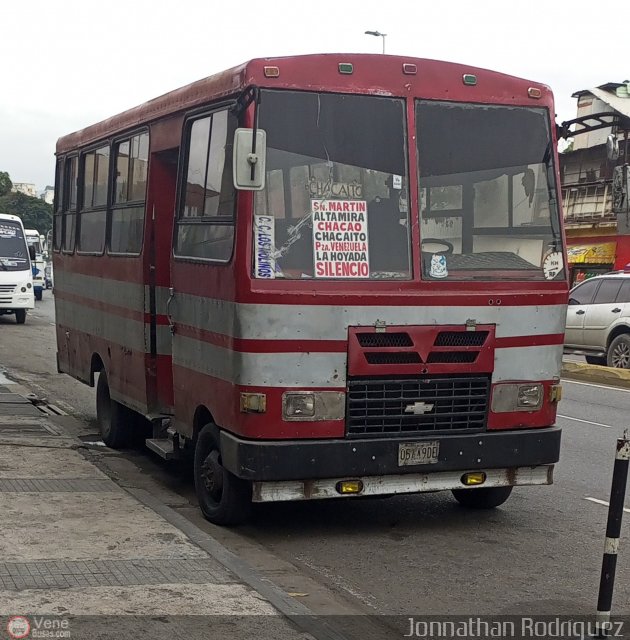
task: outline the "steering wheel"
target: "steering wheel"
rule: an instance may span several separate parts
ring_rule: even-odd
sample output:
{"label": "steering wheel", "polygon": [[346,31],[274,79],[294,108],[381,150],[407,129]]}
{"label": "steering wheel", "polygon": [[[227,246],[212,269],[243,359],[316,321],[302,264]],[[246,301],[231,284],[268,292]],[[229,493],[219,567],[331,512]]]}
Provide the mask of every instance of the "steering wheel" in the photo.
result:
{"label": "steering wheel", "polygon": [[443,245],[445,248],[445,250],[439,251],[436,253],[442,253],[448,255],[453,253],[454,249],[454,245],[451,243],[445,240],[437,238],[423,238],[421,241],[421,247],[425,243],[429,244],[433,243],[434,244]]}

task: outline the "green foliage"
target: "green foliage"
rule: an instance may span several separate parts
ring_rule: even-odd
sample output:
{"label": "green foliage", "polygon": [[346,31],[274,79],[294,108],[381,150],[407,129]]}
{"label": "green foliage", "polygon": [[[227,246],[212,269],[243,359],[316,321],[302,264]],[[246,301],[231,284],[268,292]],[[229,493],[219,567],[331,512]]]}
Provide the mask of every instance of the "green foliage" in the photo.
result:
{"label": "green foliage", "polygon": [[0,213],[5,213],[19,216],[22,220],[25,228],[36,229],[41,233],[45,235],[52,227],[52,219],[53,209],[51,205],[46,203],[42,199],[28,196],[22,193],[9,193],[0,197]]}
{"label": "green foliage", "polygon": [[0,172],[0,197],[10,193],[13,186],[13,184],[8,173],[9,172]]}

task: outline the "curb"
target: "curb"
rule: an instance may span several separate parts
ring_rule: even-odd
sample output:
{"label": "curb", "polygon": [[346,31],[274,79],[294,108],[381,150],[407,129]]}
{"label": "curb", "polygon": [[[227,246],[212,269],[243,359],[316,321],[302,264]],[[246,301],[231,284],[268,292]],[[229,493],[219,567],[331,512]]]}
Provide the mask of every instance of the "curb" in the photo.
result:
{"label": "curb", "polygon": [[235,554],[229,550],[213,537],[167,505],[163,504],[144,489],[128,487],[120,487],[141,503],[161,516],[168,522],[184,533],[197,545],[273,605],[281,614],[294,623],[297,627],[317,640],[349,640],[341,633],[320,616],[313,613],[307,606],[297,601]]}
{"label": "curb", "polygon": [[[237,555],[229,550],[213,537],[167,505],[162,503],[144,489],[124,486],[120,484],[109,473],[105,473],[107,480],[115,485],[188,536],[191,541],[261,596],[277,609],[280,615],[291,621],[297,629],[308,634],[315,640],[348,640],[348,637],[338,630],[320,615],[316,615],[310,608],[298,601],[270,580],[264,577],[255,569]],[[5,376],[12,392],[23,397],[31,402],[36,396],[22,381],[18,382],[5,370],[0,367],[0,372]],[[68,448],[77,450],[92,464],[98,468],[90,458],[85,456],[81,450],[85,447],[84,442],[70,435],[69,439],[77,442]]]}
{"label": "curb", "polygon": [[564,378],[572,380],[597,383],[605,385],[630,389],[630,370],[620,369],[596,365],[568,362],[563,362],[561,375]]}

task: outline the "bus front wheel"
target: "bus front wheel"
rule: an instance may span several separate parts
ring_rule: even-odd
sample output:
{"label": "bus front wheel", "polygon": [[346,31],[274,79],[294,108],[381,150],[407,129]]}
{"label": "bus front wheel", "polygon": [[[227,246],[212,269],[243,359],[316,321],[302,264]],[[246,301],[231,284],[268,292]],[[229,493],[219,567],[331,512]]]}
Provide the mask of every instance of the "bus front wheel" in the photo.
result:
{"label": "bus front wheel", "polygon": [[506,487],[478,488],[470,489],[453,489],[452,493],[456,500],[464,507],[476,509],[491,509],[499,506],[505,502],[510,496],[513,487],[508,486]]}
{"label": "bus front wheel", "polygon": [[27,314],[26,309],[16,309],[15,312],[16,323],[19,324],[24,324],[26,320],[26,316]]}
{"label": "bus front wheel", "polygon": [[194,476],[196,493],[201,510],[205,518],[216,525],[236,525],[245,522],[249,517],[251,510],[251,484],[233,475],[222,466],[218,430],[214,424],[206,424],[198,435],[194,455]]}
{"label": "bus front wheel", "polygon": [[98,422],[103,442],[109,447],[116,449],[127,447],[130,441],[132,421],[129,418],[128,414],[129,410],[125,407],[116,401],[111,399],[107,376],[103,368],[99,374],[97,386],[96,403],[97,422]]}

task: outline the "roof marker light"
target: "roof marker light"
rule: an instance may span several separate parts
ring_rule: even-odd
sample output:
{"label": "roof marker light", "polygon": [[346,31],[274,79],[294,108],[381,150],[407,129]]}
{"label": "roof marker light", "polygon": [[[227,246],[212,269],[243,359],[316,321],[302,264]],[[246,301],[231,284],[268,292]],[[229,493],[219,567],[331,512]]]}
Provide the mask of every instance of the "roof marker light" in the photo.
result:
{"label": "roof marker light", "polygon": [[402,69],[404,74],[409,75],[416,75],[417,71],[417,66],[416,64],[408,63],[403,63]]}
{"label": "roof marker light", "polygon": [[339,63],[338,65],[338,69],[340,74],[346,74],[348,75],[353,73],[353,64],[351,63]]}
{"label": "roof marker light", "polygon": [[275,78],[279,77],[280,73],[279,71],[279,67],[275,66],[265,66],[264,69],[264,76],[268,78]]}
{"label": "roof marker light", "polygon": [[528,95],[530,98],[537,99],[541,98],[542,94],[542,93],[541,89],[535,87],[532,87],[528,88]]}
{"label": "roof marker light", "polygon": [[477,79],[476,75],[472,74],[463,74],[462,78],[463,82],[465,85],[474,86],[477,84]]}

